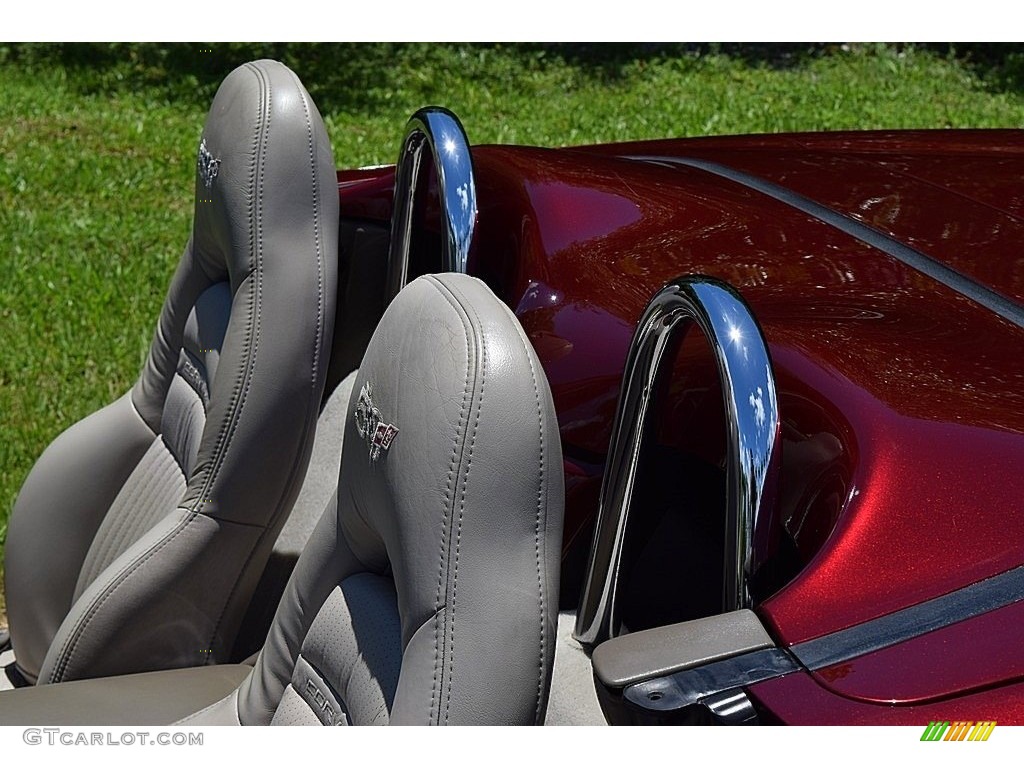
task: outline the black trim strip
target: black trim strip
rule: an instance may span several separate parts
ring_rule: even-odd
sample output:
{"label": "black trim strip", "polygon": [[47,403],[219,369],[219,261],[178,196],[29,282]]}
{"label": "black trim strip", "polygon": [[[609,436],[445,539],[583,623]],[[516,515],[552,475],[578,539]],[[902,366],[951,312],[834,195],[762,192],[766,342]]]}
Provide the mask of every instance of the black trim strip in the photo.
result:
{"label": "black trim strip", "polygon": [[1014,603],[1024,599],[1024,565],[1014,569],[924,602],[837,632],[792,646],[789,650],[811,671],[846,661],[855,657],[885,648]]}
{"label": "black trim strip", "polygon": [[723,177],[764,194],[805,213],[887,254],[979,304],[1020,328],[1024,328],[1024,308],[1008,298],[919,251],[845,214],[840,213],[779,185],[718,163],[690,158],[651,156],[623,156],[623,159],[661,164],[690,166]]}
{"label": "black trim strip", "polygon": [[786,649],[771,648],[748,653],[626,686],[623,697],[642,709],[661,712],[678,710],[698,702],[708,696],[777,678],[804,669],[815,671],[885,648],[1020,601],[1024,598],[1024,565],[933,599],[816,639],[797,644]]}
{"label": "black trim strip", "polygon": [[623,692],[623,697],[640,708],[656,712],[675,711],[696,703],[707,696],[773,679],[799,670],[798,666],[784,649],[769,648],[752,652],[627,686]]}

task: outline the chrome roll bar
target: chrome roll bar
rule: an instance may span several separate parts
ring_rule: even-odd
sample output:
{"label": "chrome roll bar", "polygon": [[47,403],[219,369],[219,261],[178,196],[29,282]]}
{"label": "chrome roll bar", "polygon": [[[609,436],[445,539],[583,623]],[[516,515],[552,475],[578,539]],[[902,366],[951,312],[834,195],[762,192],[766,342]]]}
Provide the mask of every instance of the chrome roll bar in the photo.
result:
{"label": "chrome roll bar", "polygon": [[658,380],[671,373],[672,359],[664,354],[677,334],[684,334],[693,322],[702,330],[714,353],[723,390],[728,436],[725,566],[723,576],[722,611],[735,610],[751,606],[750,579],[762,563],[769,545],[780,455],[780,426],[773,372],[767,346],[752,313],[737,292],[721,281],[703,276],[687,276],[671,281],[651,299],[636,329],[627,358],[603,481],[587,576],[579,606],[574,635],[582,644],[592,647],[619,632],[621,621],[616,603],[620,562],[642,447],[650,431],[651,402]]}
{"label": "chrome roll bar", "polygon": [[444,256],[439,271],[465,273],[477,214],[476,193],[469,144],[461,123],[453,113],[441,107],[426,107],[417,111],[409,120],[396,167],[395,187],[387,281],[388,302],[402,289],[408,280],[409,260],[412,232],[414,202],[424,171],[423,163],[424,149],[430,150],[437,179],[444,226]]}

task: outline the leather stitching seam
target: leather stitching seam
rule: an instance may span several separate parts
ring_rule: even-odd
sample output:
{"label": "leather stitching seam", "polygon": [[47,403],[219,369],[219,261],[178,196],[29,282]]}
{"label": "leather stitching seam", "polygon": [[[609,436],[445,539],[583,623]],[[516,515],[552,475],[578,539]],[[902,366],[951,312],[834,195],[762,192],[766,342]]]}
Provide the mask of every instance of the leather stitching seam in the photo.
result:
{"label": "leather stitching seam", "polygon": [[517,333],[529,363],[537,411],[539,434],[539,460],[540,466],[538,476],[537,507],[535,529],[535,550],[540,622],[540,651],[538,677],[537,700],[535,715],[535,724],[540,723],[543,697],[544,669],[547,651],[545,639],[545,610],[542,571],[541,534],[542,515],[544,517],[543,501],[545,484],[545,455],[544,426],[538,382],[533,360],[526,342],[521,333]]}
{"label": "leather stitching seam", "polygon": [[[442,635],[446,635],[449,618],[446,608],[447,600],[442,604],[442,585],[445,581],[446,550],[450,551],[451,533],[451,519],[454,514],[453,484],[459,461],[459,444],[463,441],[463,433],[472,399],[470,380],[473,358],[468,354],[463,389],[463,396],[458,424],[453,442],[452,456],[446,485],[444,513],[442,521],[437,591],[435,601],[434,634],[434,671],[428,720],[434,723],[434,706],[437,701],[437,722],[440,722],[440,704],[439,697],[443,695],[445,678],[444,641],[439,639]],[[468,351],[473,349],[468,317],[446,289],[436,278],[428,277],[426,281],[432,285],[451,305],[462,323]],[[444,615],[444,628],[440,627],[442,611]]]}
{"label": "leather stitching seam", "polygon": [[[471,472],[473,456],[481,415],[487,371],[487,350],[486,335],[482,333],[474,334],[479,342],[481,353],[480,378],[479,390],[474,385],[474,395],[479,392],[473,429],[469,444],[466,469],[462,479],[457,530],[455,540],[455,552],[452,587],[450,603],[451,607],[451,615],[449,625],[448,671],[445,716],[445,725],[449,720],[454,670],[455,644],[455,624],[457,609],[457,593],[462,527],[464,517],[466,496],[469,478]],[[469,306],[476,321],[476,328],[482,329],[482,324],[476,309],[472,304],[463,300],[464,309]],[[449,290],[458,298],[462,299],[450,286]]]}
{"label": "leather stitching seam", "polygon": [[[259,307],[262,303],[263,277],[262,261],[263,249],[263,220],[266,164],[273,104],[273,94],[269,79],[263,70],[249,62],[248,67],[258,74],[261,84],[261,94],[265,94],[265,122],[262,127],[261,149],[256,163],[259,169],[258,196],[258,209],[256,213],[255,228],[257,233],[256,246],[253,256],[253,270],[255,274],[256,288],[251,301],[255,308],[250,315],[251,321],[255,326],[255,340],[252,347],[251,363],[247,370],[248,374],[241,400],[234,414],[234,421],[224,449],[225,454],[241,419],[241,412],[247,400],[252,381],[252,373],[255,369],[262,325]],[[238,589],[241,579],[236,579],[224,602],[206,647],[214,649],[224,616]],[[271,528],[280,510],[278,509],[267,526],[261,526],[263,530],[251,547],[240,572],[244,574],[255,553]],[[211,654],[210,662],[216,661]]]}

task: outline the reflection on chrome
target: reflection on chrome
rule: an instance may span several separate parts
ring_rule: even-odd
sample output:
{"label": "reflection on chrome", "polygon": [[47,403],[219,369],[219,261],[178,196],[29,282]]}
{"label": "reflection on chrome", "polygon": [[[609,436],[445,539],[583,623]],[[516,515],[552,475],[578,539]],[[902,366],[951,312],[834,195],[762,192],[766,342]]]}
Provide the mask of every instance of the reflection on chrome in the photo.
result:
{"label": "reflection on chrome", "polygon": [[440,107],[427,107],[416,112],[409,121],[397,164],[388,272],[388,300],[394,297],[409,280],[409,258],[412,234],[413,207],[418,187],[423,177],[423,152],[429,148],[437,179],[445,232],[443,261],[438,261],[438,271],[465,273],[477,214],[476,195],[469,144],[462,125],[454,114]]}
{"label": "reflection on chrome", "polygon": [[596,528],[574,634],[580,642],[591,647],[618,633],[621,625],[616,604],[618,572],[642,446],[649,434],[651,400],[660,377],[671,374],[672,358],[664,356],[673,338],[695,324],[702,330],[713,350],[723,388],[729,447],[727,473],[725,572],[723,576],[722,611],[730,611],[751,606],[750,579],[762,564],[768,550],[780,455],[780,426],[773,372],[763,335],[746,303],[730,286],[712,278],[691,275],[672,281],[651,299],[636,329],[627,359],[601,492]]}

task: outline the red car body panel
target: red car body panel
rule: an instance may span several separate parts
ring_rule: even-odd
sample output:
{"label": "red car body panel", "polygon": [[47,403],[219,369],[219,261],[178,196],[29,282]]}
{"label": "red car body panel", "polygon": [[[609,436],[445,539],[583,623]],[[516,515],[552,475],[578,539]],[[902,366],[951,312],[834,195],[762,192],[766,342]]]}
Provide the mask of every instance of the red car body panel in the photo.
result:
{"label": "red car body panel", "polygon": [[942,700],[952,692],[964,692],[993,687],[1008,679],[1024,680],[1024,661],[1019,644],[1009,643],[1004,627],[1024,625],[1024,604],[1020,602],[983,614],[972,620],[959,622],[907,641],[816,671],[813,676],[822,684],[850,698],[880,704],[920,705]]}
{"label": "red car body panel", "polygon": [[1015,684],[990,690],[985,690],[916,706],[881,706],[846,698],[817,683],[808,673],[796,673],[753,686],[748,691],[763,712],[769,713],[769,720],[781,724],[820,725],[911,725],[922,727],[933,721],[995,721],[1002,725],[1019,725],[1024,723],[1024,684]]}
{"label": "red car body panel", "polygon": [[[890,255],[780,200],[702,169],[624,159],[628,156],[695,158],[716,163],[779,185],[891,236],[1014,302],[1024,301],[1024,131],[836,134],[710,138],[556,150],[491,146],[473,148],[480,214],[468,271],[482,278],[515,310],[546,368],[559,417],[567,475],[566,541],[589,535],[627,351],[636,321],[653,293],[675,276],[695,272],[726,280],[740,291],[761,324],[773,360],[784,433],[781,512],[807,563],[793,580],[756,609],[782,647],[820,637],[950,592],[1024,564],[1024,329]],[[1024,673],[1015,653],[1024,639],[1023,610],[1013,605],[861,657],[843,666],[771,681],[753,687],[758,701],[785,722],[927,722],[929,715],[1024,722],[1022,686],[1007,684]],[[343,216],[384,220],[390,215],[391,168],[339,174]],[[682,435],[683,447],[721,464],[725,445],[712,416],[701,422],[688,407],[668,414],[664,433]],[[683,353],[680,364],[702,365],[699,353]]]}

